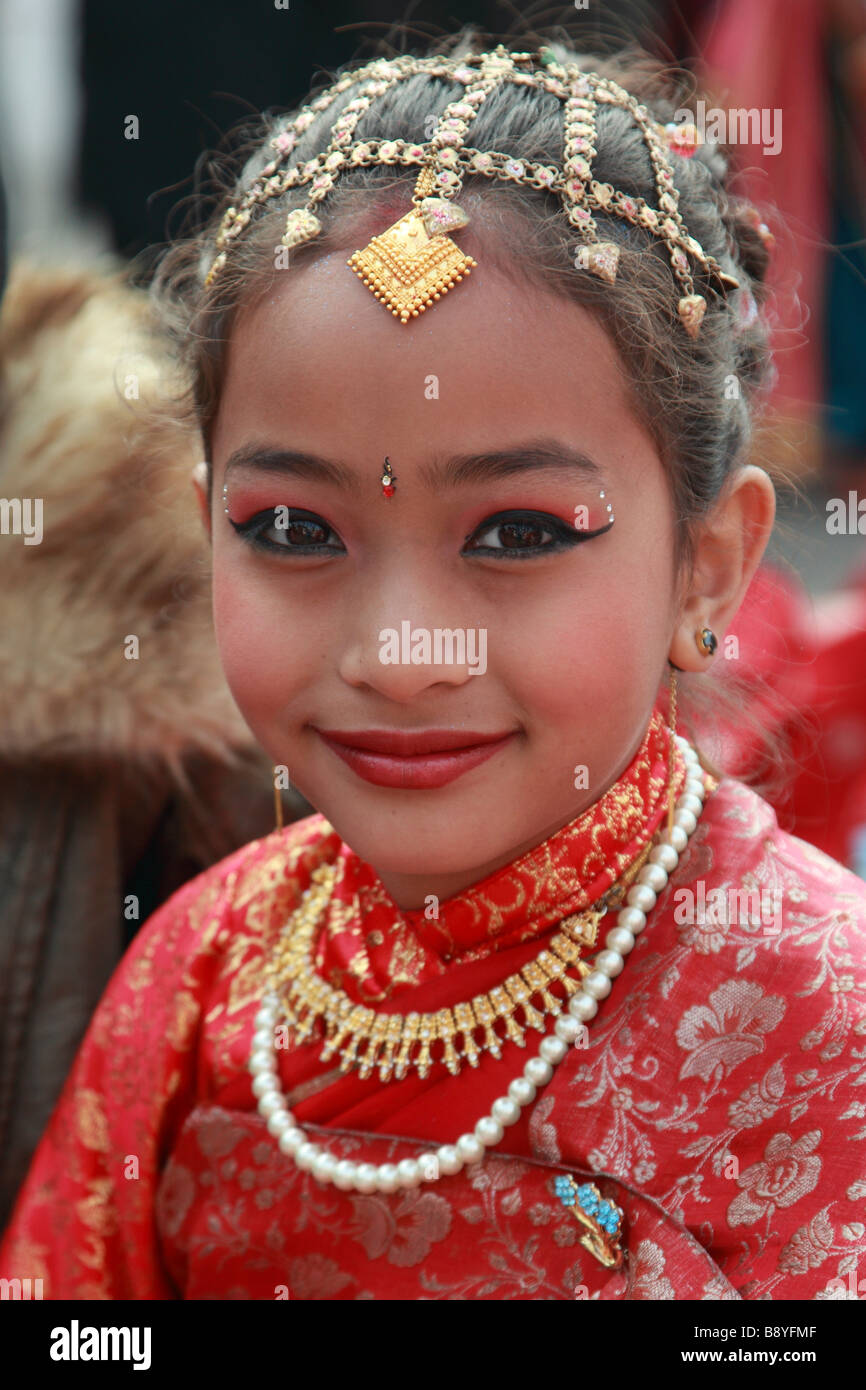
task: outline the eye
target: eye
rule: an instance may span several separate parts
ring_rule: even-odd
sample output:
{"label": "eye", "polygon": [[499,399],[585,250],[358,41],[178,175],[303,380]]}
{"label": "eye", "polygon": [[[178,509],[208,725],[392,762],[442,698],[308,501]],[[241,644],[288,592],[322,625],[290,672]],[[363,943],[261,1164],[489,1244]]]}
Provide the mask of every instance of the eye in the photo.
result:
{"label": "eye", "polygon": [[486,519],[466,540],[464,552],[510,559],[553,552],[568,548],[599,535],[608,530],[613,521],[596,531],[576,530],[557,517],[540,512],[523,511],[519,512],[503,512]]}
{"label": "eye", "polygon": [[242,524],[229,519],[235,531],[250,545],[264,550],[307,555],[313,554],[345,553],[345,548],[333,528],[318,515],[280,505],[257,513]]}

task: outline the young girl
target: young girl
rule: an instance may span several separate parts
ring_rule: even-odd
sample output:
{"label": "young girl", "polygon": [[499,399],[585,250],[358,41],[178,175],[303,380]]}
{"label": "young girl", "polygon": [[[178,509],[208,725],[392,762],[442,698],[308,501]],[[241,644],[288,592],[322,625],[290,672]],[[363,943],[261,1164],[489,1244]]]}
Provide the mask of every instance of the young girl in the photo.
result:
{"label": "young girl", "polygon": [[672,119],[678,104],[643,65],[587,62],[564,50],[480,53],[458,40],[450,54],[380,60],[348,72],[292,117],[270,120],[203,233],[170,251],[154,284],[188,356],[207,457],[194,480],[213,551],[215,627],[227,679],[252,732],[319,813],[252,843],[180,889],[139,933],[106,992],[21,1194],[3,1252],[4,1277],[43,1277],[46,1297],[133,1299],[799,1299],[855,1297],[864,1236],[865,885],[826,856],[780,831],[770,806],[742,783],[711,773],[677,729],[677,684],[708,675],[764,550],[775,518],[772,482],[746,460],[751,410],[767,367],[758,297],[767,253],[760,224],[726,191],[722,155]]}

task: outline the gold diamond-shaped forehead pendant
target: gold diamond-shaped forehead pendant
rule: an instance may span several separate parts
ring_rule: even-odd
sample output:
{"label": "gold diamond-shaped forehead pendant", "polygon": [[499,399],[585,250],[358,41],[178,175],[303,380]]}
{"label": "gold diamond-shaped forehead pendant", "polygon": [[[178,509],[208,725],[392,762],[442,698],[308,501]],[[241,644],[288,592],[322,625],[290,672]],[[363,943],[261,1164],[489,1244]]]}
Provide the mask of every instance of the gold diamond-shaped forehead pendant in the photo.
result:
{"label": "gold diamond-shaped forehead pendant", "polygon": [[446,233],[467,226],[469,219],[464,210],[447,199],[426,196],[432,184],[432,171],[426,166],[417,179],[413,200],[414,207],[361,250],[355,251],[347,263],[380,302],[405,324],[422,314],[465,278],[478,263],[470,256],[465,254]]}

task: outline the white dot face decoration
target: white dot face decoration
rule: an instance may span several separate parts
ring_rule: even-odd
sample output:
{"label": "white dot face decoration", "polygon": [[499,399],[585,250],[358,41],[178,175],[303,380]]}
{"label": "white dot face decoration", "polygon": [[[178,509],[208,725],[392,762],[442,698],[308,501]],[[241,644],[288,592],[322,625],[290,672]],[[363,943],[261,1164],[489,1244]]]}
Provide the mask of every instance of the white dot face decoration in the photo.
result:
{"label": "white dot face decoration", "polygon": [[573,524],[575,530],[588,536],[600,534],[610,529],[616,519],[609,489],[603,488],[594,493],[585,491],[574,505]]}

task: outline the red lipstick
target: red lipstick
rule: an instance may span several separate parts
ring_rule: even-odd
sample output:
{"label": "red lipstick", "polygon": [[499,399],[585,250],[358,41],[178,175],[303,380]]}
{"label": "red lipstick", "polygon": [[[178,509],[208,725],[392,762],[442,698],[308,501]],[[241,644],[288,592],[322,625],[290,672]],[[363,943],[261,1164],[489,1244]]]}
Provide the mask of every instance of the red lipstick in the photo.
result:
{"label": "red lipstick", "polygon": [[402,789],[431,789],[445,785],[490,758],[510,741],[515,731],[489,733],[465,730],[431,729],[413,732],[390,730],[355,731],[331,729],[315,729],[324,742],[363,779],[376,785]]}

